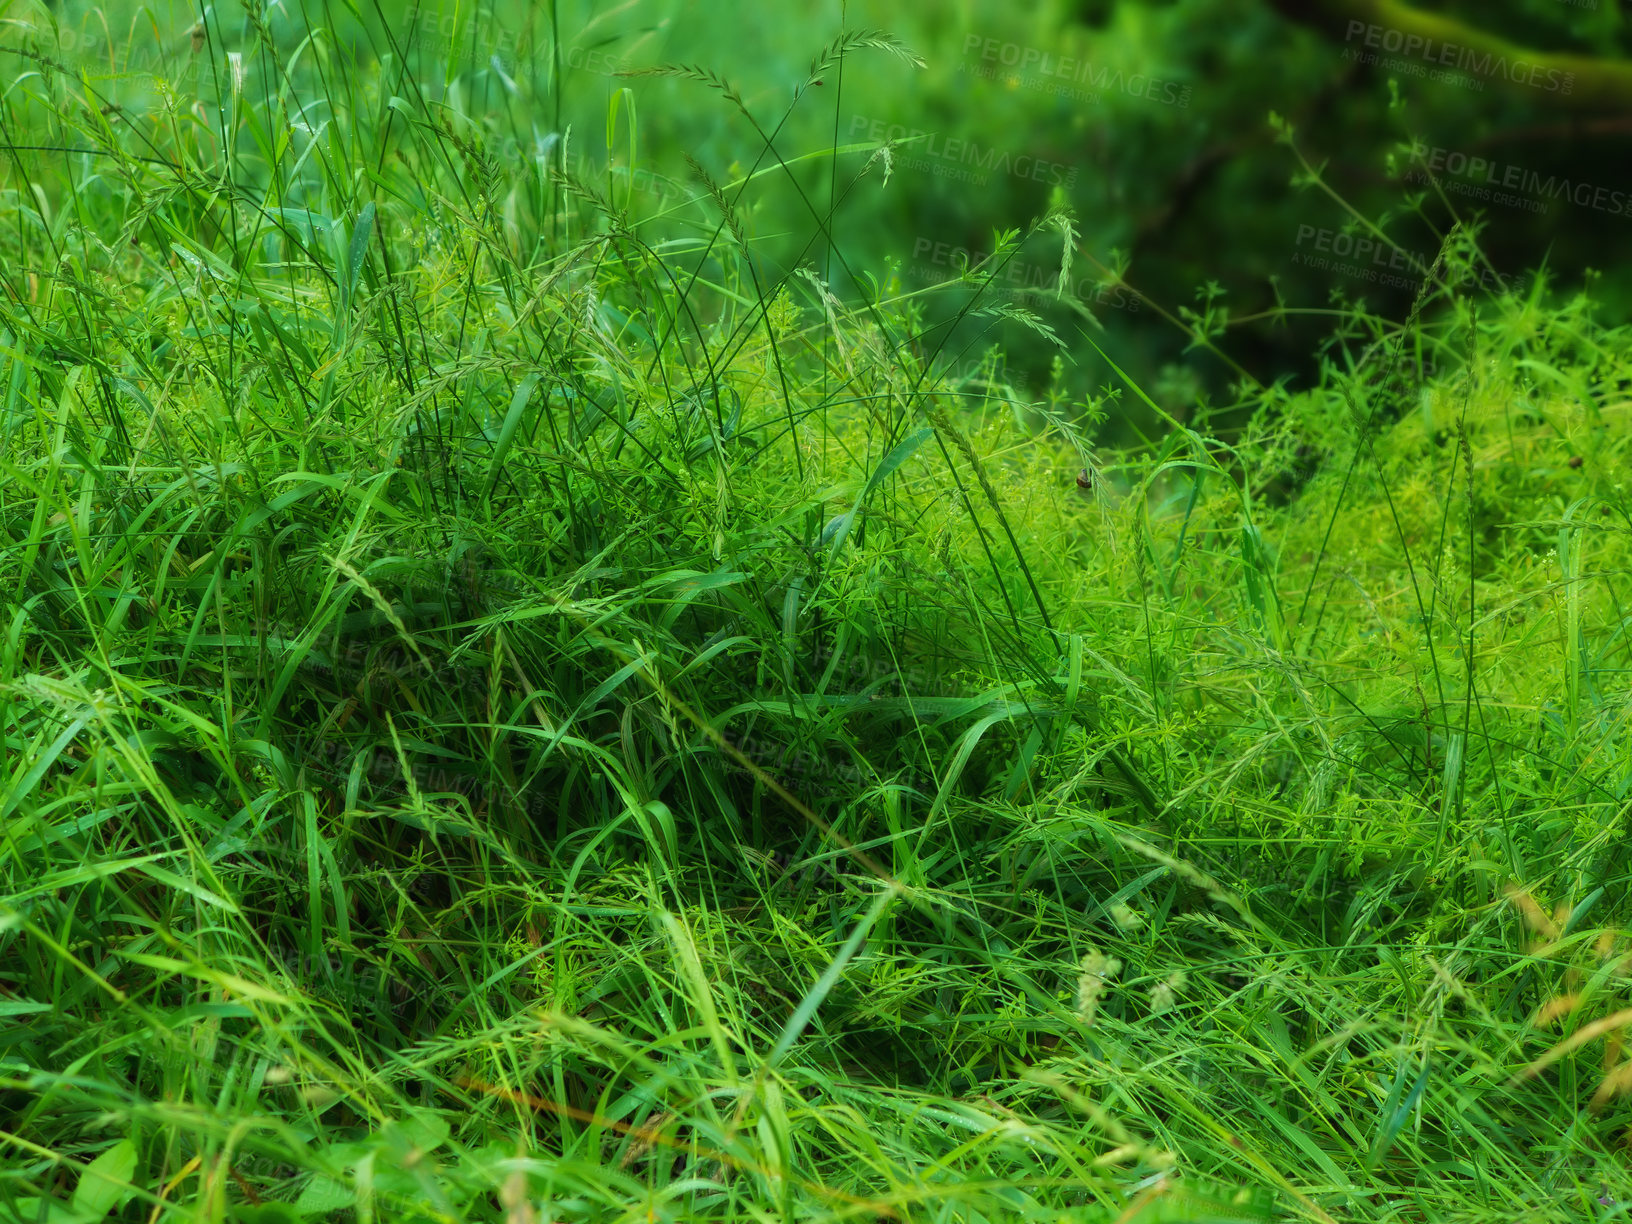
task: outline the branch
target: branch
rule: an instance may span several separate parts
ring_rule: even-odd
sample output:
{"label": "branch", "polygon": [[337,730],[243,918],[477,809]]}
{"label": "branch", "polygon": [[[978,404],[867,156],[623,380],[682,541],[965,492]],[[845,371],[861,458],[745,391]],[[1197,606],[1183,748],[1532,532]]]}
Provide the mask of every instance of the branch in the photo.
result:
{"label": "branch", "polygon": [[1632,106],[1632,61],[1532,50],[1445,15],[1421,10],[1396,0],[1269,0],[1272,6],[1289,19],[1322,30],[1358,54],[1403,60],[1430,70],[1460,71],[1548,105],[1584,111],[1625,110]]}

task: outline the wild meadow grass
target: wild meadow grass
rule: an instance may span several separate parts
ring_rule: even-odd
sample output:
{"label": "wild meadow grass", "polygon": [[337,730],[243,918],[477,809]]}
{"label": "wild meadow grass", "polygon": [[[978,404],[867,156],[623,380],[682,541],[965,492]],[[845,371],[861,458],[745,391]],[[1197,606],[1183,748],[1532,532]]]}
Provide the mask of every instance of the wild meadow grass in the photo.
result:
{"label": "wild meadow grass", "polygon": [[[1024,392],[1006,372],[999,341],[1016,328],[1086,354],[1098,333],[1081,310],[1048,323],[988,283],[1024,243],[1085,260],[1062,210],[1001,238],[991,261],[931,290],[843,259],[846,193],[878,189],[893,154],[792,149],[714,67],[667,70],[737,125],[742,167],[734,175],[640,145],[632,95],[616,94],[597,182],[575,172],[569,133],[507,163],[457,71],[362,27],[300,50],[255,7],[240,25],[194,27],[208,106],[152,73],[119,104],[51,54],[43,17],[7,44],[27,73],[4,100],[0,713],[0,1214],[22,1221],[1243,1220],[1609,1220],[1627,1211],[1627,807],[1628,335],[1596,321],[1590,297],[1536,278],[1524,293],[1483,294],[1474,231],[1451,232],[1408,320],[1344,303],[1316,386],[1255,383],[1136,447],[1108,446],[1097,431],[1144,391],[1126,380],[1087,402]],[[817,53],[812,81],[859,57],[910,73],[914,55],[885,34],[855,33]],[[790,270],[756,256],[758,230],[807,231],[810,252]],[[756,212],[756,187],[773,179],[805,200],[797,219]],[[656,212],[635,191],[643,170],[685,190]],[[1227,357],[1224,329],[1173,312]],[[938,294],[961,327],[927,321]]]}

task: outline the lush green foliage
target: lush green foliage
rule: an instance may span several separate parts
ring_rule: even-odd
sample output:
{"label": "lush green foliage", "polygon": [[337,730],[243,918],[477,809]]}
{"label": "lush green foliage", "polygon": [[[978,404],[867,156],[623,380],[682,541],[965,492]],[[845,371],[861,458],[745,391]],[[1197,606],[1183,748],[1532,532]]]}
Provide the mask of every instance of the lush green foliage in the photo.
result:
{"label": "lush green foliage", "polygon": [[[4,103],[1,530],[0,1215],[23,1220],[1318,1220],[1585,1220],[1624,1212],[1628,997],[1624,580],[1629,553],[1628,336],[1543,279],[1491,296],[1474,233],[1453,229],[1404,321],[1346,307],[1305,389],[1241,382],[1236,401],[1177,420],[1133,378],[1084,396],[1065,355],[1119,360],[1103,332],[1050,324],[992,286],[1011,261],[1043,253],[1070,279],[1080,224],[1054,206],[944,286],[918,286],[850,251],[843,201],[881,180],[889,157],[776,138],[649,170],[648,111],[612,93],[592,174],[558,135],[505,162],[458,47],[415,46],[407,64],[352,36],[290,46],[281,5],[232,30],[205,108],[149,77],[120,113],[45,60]],[[809,81],[914,70],[907,46],[874,32],[803,50]],[[769,137],[781,116],[707,68],[673,69],[662,88]],[[1006,376],[999,333],[1060,351],[1053,387],[1038,396]],[[1162,432],[1135,448],[1102,440],[1134,402]]]}
{"label": "lush green foliage", "polygon": [[[1166,411],[1186,422],[1198,401],[1229,407],[1241,368],[1260,381],[1316,377],[1318,343],[1349,305],[1403,317],[1420,274],[1457,218],[1485,210],[1484,248],[1499,275],[1520,279],[1543,257],[1569,274],[1613,268],[1632,210],[1620,147],[1624,122],[1560,111],[1557,90],[1503,88],[1495,79],[1424,80],[1422,65],[1284,20],[1270,0],[1055,0],[1019,6],[994,0],[846,0],[839,11],[634,3],[419,0],[353,8],[292,2],[218,8],[207,38],[191,39],[197,6],[178,0],[151,3],[15,0],[0,31],[0,62],[30,68],[6,48],[28,48],[87,77],[70,91],[111,117],[156,113],[155,72],[172,82],[184,120],[147,139],[201,141],[198,164],[212,165],[224,132],[264,105],[277,117],[257,137],[240,127],[232,181],[264,191],[275,158],[286,206],[324,208],[325,177],[344,173],[365,148],[393,150],[408,123],[450,121],[494,163],[506,186],[494,196],[506,222],[533,233],[555,206],[526,187],[562,163],[581,179],[628,210],[649,239],[687,237],[715,224],[678,152],[689,151],[723,184],[757,171],[753,190],[737,200],[738,220],[771,280],[812,263],[841,298],[873,297],[892,268],[910,290],[953,279],[961,256],[993,251],[993,226],[1021,225],[1061,202],[1073,211],[1079,236],[1065,302],[1045,294],[1059,251],[1041,239],[1016,254],[998,281],[1064,335],[1092,314],[1117,360]],[[1618,6],[1535,0],[1446,0],[1446,14],[1547,50],[1613,57],[1632,53]],[[923,57],[920,69],[886,56],[837,60],[809,85],[811,57],[841,27],[890,29]],[[1339,273],[1313,249],[1355,220],[1346,203],[1380,223],[1398,247],[1388,265],[1360,259]],[[1045,393],[1053,347],[1021,326],[1001,327],[1005,376],[1031,399]],[[702,103],[707,91],[686,78],[617,76],[667,63],[721,71],[753,114]],[[1305,151],[1343,198],[1308,190],[1264,119],[1273,110],[1297,124]],[[1073,398],[1094,394],[1115,375],[1093,352],[1078,351],[1063,376]],[[1119,443],[1162,427],[1161,417],[1130,401],[1110,424]],[[925,302],[929,322],[955,319],[968,297],[945,291]],[[622,108],[613,140],[605,139],[610,99],[625,87],[638,96],[638,116]],[[14,133],[32,130],[28,85],[9,94]],[[300,127],[279,155],[286,120],[317,134],[319,151],[300,159]],[[1628,308],[1619,277],[1594,289],[1615,310]],[[884,139],[895,139],[893,171],[880,159],[858,177]],[[280,50],[275,60],[257,52],[257,24]],[[985,343],[977,329],[961,328],[952,349]],[[1229,361],[1197,341],[1228,337]],[[381,56],[383,74],[356,70]],[[1279,0],[1289,11],[1321,5]]]}

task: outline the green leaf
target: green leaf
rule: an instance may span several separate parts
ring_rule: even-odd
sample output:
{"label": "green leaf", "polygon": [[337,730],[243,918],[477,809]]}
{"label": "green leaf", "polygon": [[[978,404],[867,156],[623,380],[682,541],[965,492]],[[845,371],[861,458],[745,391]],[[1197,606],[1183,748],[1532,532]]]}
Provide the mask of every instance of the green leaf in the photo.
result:
{"label": "green leaf", "polygon": [[535,372],[524,378],[518,386],[513,396],[494,448],[482,492],[482,500],[487,499],[491,495],[533,391],[542,377],[542,372]]}
{"label": "green leaf", "polygon": [[354,294],[361,272],[372,233],[376,209],[374,202],[370,201],[363,207],[353,228],[349,245],[348,256],[346,295],[348,303]]}
{"label": "green leaf", "polygon": [[1366,1161],[1366,1169],[1373,1170],[1388,1152],[1405,1122],[1420,1101],[1430,1079],[1433,1061],[1425,1057],[1423,1065],[1413,1085],[1402,1102],[1399,1097],[1406,1071],[1406,1062],[1402,1054],[1392,1089],[1382,1111],[1378,1132],[1373,1148]]}
{"label": "green leaf", "polygon": [[774,1066],[793,1045],[837,982],[846,966],[861,948],[868,933],[898,893],[892,886],[880,891],[839,952],[800,1002],[784,1028],[766,1063],[767,1067]]}
{"label": "green leaf", "polygon": [[961,738],[943,777],[935,798],[928,812],[920,842],[946,804],[971,755],[982,737],[994,724],[1010,719],[1010,712],[1004,709],[988,715],[970,727]]}
{"label": "green leaf", "polygon": [[229,1209],[232,1213],[232,1219],[240,1224],[300,1224],[302,1217],[291,1204],[278,1202],[251,1204],[230,1204]]}
{"label": "green leaf", "polygon": [[900,441],[891,449],[870,476],[859,501],[864,501],[927,440],[935,435],[932,428],[925,426],[915,430]]}
{"label": "green leaf", "polygon": [[849,533],[864,503],[927,439],[934,436],[934,430],[926,426],[915,430],[891,448],[871,474],[851,510],[829,522],[822,533],[821,543],[830,546],[830,556],[836,555]]}
{"label": "green leaf", "polygon": [[131,1183],[137,1164],[138,1154],[134,1142],[127,1138],[113,1145],[88,1165],[82,1174],[74,1193],[72,1203],[75,1213],[89,1219],[102,1220],[129,1197],[136,1189]]}
{"label": "green leaf", "polygon": [[15,1214],[11,1218],[21,1221],[27,1220],[32,1224],[84,1224],[85,1217],[69,1209],[56,1200],[50,1199],[43,1200],[43,1212],[41,1199],[29,1197],[17,1199],[13,1205]]}
{"label": "green leaf", "polygon": [[1241,530],[1241,547],[1244,579],[1248,598],[1271,644],[1277,651],[1284,650],[1285,634],[1279,598],[1274,581],[1274,558],[1260,531],[1254,524],[1244,523]]}
{"label": "green leaf", "polygon": [[190,880],[150,863],[134,866],[135,870],[166,886],[194,897],[205,904],[235,914],[241,912],[233,902]]}
{"label": "green leaf", "polygon": [[294,1210],[301,1215],[320,1215],[344,1209],[352,1205],[355,1200],[354,1191],[338,1181],[318,1175],[304,1189],[294,1205]]}
{"label": "green leaf", "polygon": [[394,1150],[404,1154],[416,1150],[425,1153],[431,1152],[447,1141],[451,1131],[450,1121],[440,1114],[425,1110],[413,1110],[401,1119],[387,1123],[380,1132]]}

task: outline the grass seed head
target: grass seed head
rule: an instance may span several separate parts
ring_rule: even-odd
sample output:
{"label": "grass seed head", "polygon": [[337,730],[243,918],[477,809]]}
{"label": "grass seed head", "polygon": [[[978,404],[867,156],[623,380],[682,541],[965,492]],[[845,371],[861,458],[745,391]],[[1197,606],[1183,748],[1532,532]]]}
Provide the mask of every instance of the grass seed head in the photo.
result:
{"label": "grass seed head", "polygon": [[1167,978],[1153,986],[1150,993],[1150,1010],[1152,1015],[1161,1015],[1176,1005],[1178,994],[1184,989],[1187,979],[1183,970],[1170,974]]}
{"label": "grass seed head", "polygon": [[1090,949],[1081,961],[1077,995],[1077,1013],[1079,1021],[1085,1026],[1091,1025],[1094,1021],[1101,996],[1122,967],[1120,960],[1108,956],[1096,949]]}

